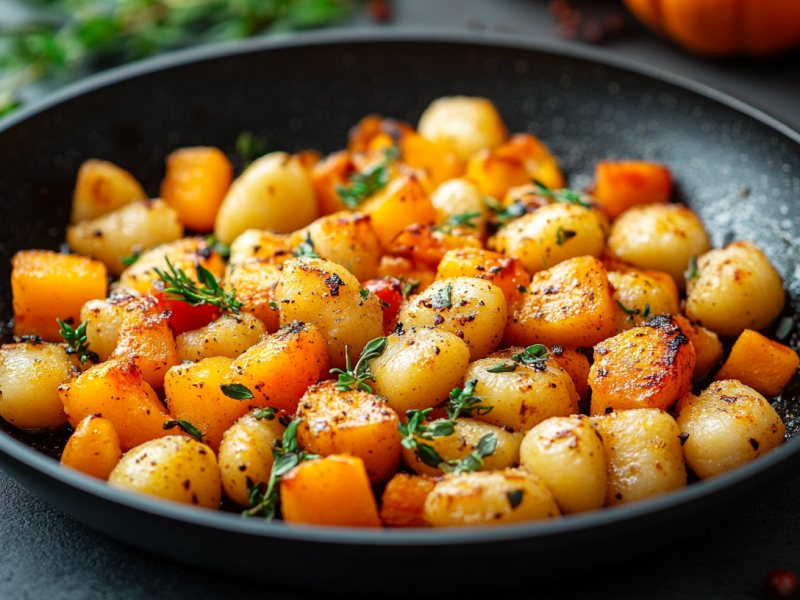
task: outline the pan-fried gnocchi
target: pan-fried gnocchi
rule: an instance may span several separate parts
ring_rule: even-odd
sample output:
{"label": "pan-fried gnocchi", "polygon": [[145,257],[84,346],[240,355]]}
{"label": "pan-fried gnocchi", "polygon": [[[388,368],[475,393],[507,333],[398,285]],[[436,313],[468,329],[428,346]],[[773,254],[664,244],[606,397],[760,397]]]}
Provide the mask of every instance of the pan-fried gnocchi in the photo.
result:
{"label": "pan-fried gnocchi", "polygon": [[221,150],[214,148],[171,149],[161,187],[164,201],[145,196],[158,182],[137,182],[125,166],[89,159],[79,169],[66,239],[73,254],[24,249],[11,262],[15,338],[0,348],[0,418],[32,435],[57,429],[69,433],[61,464],[119,488],[212,510],[238,510],[253,518],[282,518],[291,525],[366,527],[481,527],[559,518],[674,492],[695,480],[716,477],[781,446],[787,429],[770,400],[795,378],[800,359],[786,340],[794,323],[783,318],[775,341],[768,336],[786,309],[782,278],[755,242],[738,240],[713,250],[704,225],[688,206],[669,203],[673,178],[664,164],[598,159],[597,180],[590,191],[572,191],[550,150],[531,133],[511,134],[490,99],[459,96],[436,99],[424,112],[417,127],[377,115],[367,116],[350,131],[345,149],[322,158],[316,151],[268,153],[237,174]]}

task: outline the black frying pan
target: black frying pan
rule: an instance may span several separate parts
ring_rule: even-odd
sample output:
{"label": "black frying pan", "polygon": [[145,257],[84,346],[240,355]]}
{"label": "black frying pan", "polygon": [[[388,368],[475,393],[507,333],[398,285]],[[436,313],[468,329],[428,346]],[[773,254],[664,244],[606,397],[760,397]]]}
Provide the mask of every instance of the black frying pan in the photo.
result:
{"label": "black frying pan", "polygon": [[[11,317],[10,258],[19,248],[59,248],[69,216],[71,192],[79,164],[89,157],[105,158],[130,170],[156,196],[167,153],[180,146],[216,145],[232,153],[234,140],[242,130],[255,131],[269,140],[270,148],[291,151],[314,147],[327,152],[344,146],[348,128],[370,111],[415,123],[429,101],[446,94],[486,95],[497,104],[512,132],[529,131],[541,137],[560,158],[573,188],[587,185],[595,161],[602,158],[644,158],[668,163],[678,183],[678,197],[703,216],[716,246],[734,239],[751,239],[764,249],[788,284],[791,314],[800,301],[800,272],[797,265],[800,218],[800,135],[762,113],[722,94],[656,71],[650,73],[596,51],[561,51],[507,36],[312,33],[282,41],[261,40],[234,47],[192,50],[121,69],[89,79],[6,121],[0,132],[0,316]],[[494,591],[573,573],[589,564],[600,566],[618,562],[698,533],[734,513],[741,502],[798,463],[800,440],[794,439],[764,457],[729,474],[648,501],[542,523],[485,529],[377,531],[293,527],[173,504],[109,488],[95,480],[62,468],[52,459],[65,435],[33,436],[0,421],[0,465],[35,493],[101,532],[166,557],[231,574],[326,591],[403,593],[406,581],[427,591]],[[798,386],[795,382],[777,403],[791,436],[797,431]]]}

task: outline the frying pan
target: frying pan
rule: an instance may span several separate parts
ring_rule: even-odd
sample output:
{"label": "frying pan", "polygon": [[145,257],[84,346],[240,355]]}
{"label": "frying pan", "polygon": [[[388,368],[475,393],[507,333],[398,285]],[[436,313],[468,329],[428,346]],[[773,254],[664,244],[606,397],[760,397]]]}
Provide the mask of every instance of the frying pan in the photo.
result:
{"label": "frying pan", "polygon": [[[512,132],[531,132],[542,138],[559,157],[573,187],[585,187],[598,158],[638,158],[668,163],[678,184],[677,196],[702,216],[716,247],[734,239],[753,239],[767,254],[787,283],[789,314],[795,314],[800,298],[800,270],[797,265],[800,213],[800,135],[761,112],[723,94],[665,73],[632,65],[594,50],[564,49],[506,35],[324,32],[179,53],[97,75],[5,120],[0,135],[0,316],[11,318],[10,257],[23,248],[59,249],[69,217],[71,192],[79,164],[88,157],[104,158],[129,169],[156,197],[167,153],[180,146],[215,145],[231,153],[238,133],[249,130],[266,139],[271,150],[298,151],[312,146],[328,153],[344,145],[348,128],[371,111],[415,123],[428,102],[444,94],[486,95],[496,103]],[[721,521],[798,464],[800,440],[792,439],[775,451],[728,474],[647,501],[545,522],[482,529],[369,531],[340,528],[294,527],[178,505],[108,488],[100,482],[63,468],[54,460],[66,433],[33,436],[0,422],[0,465],[30,490],[81,521],[110,536],[165,557],[209,569],[280,584],[326,591],[404,593],[404,580],[427,592],[495,591],[572,574],[579,568],[616,565],[648,551],[660,551]],[[792,437],[797,430],[799,390],[795,381],[776,404]],[[0,333],[10,340],[7,326]]]}

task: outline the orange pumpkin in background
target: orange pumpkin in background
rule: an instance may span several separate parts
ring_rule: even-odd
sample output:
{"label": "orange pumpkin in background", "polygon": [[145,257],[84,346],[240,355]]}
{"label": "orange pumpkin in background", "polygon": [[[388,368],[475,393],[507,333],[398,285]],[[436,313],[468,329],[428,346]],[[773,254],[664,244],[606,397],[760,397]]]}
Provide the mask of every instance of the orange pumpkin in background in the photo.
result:
{"label": "orange pumpkin in background", "polygon": [[669,37],[685,48],[698,54],[714,57],[725,57],[739,55],[762,57],[775,55],[800,44],[800,0],[623,0],[629,9],[643,22],[652,29]]}

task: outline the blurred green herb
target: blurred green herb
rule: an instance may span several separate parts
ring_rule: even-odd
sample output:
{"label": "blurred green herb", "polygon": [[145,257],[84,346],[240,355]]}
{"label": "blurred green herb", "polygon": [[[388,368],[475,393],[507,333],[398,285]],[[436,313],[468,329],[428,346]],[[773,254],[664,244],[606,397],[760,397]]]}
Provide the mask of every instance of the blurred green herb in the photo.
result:
{"label": "blurred green herb", "polygon": [[205,237],[205,240],[208,245],[224,259],[229,260],[231,251],[230,245],[218,241],[215,235],[211,234]]}
{"label": "blurred green herb", "polygon": [[242,39],[263,33],[320,27],[343,18],[351,12],[359,0],[36,0],[36,16],[23,25],[0,31],[0,71],[4,72],[0,84],[0,117],[16,108],[25,89],[38,80],[59,84],[75,79],[89,71],[143,58],[164,51],[205,43]]}
{"label": "blurred green herb", "polygon": [[266,141],[261,138],[257,137],[251,132],[243,132],[237,137],[236,144],[236,153],[242,164],[242,168],[245,169],[256,159],[266,154],[268,147]]}
{"label": "blurred green herb", "polygon": [[337,185],[336,190],[343,203],[349,208],[354,210],[368,198],[384,188],[387,184],[391,175],[390,168],[391,163],[399,157],[401,151],[397,145],[383,149],[384,157],[363,171],[354,173],[349,178],[349,186]]}

